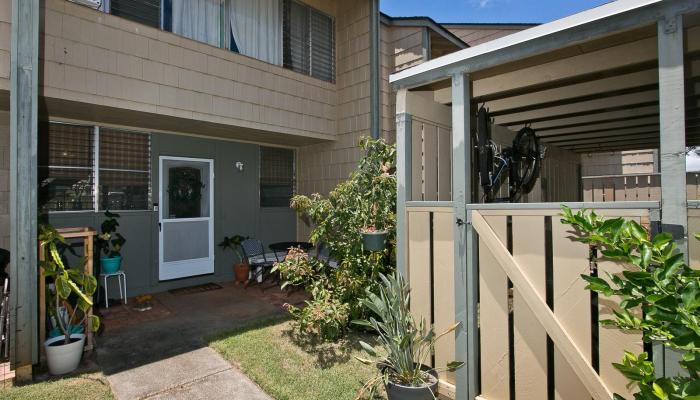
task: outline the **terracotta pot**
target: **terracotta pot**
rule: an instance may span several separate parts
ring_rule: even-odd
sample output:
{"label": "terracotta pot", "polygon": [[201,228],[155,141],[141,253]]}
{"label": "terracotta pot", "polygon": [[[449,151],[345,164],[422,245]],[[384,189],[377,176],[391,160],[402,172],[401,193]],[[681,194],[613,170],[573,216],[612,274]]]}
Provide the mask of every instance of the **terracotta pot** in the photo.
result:
{"label": "terracotta pot", "polygon": [[238,263],[234,265],[234,269],[235,279],[236,283],[244,283],[248,281],[249,277],[250,268],[248,264],[246,263]]}

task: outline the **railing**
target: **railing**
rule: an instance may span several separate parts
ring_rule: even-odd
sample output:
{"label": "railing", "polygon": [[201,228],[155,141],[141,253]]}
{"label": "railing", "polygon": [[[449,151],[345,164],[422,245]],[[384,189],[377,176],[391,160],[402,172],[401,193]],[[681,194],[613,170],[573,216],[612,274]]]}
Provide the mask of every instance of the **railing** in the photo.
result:
{"label": "railing", "polygon": [[[649,174],[636,174],[614,175],[594,176],[582,177],[582,189],[584,201],[606,202],[615,201],[657,201],[661,200],[661,176],[657,173]],[[686,175],[686,182],[687,196],[688,200],[696,200],[700,199],[700,173],[694,172],[688,172]]]}
{"label": "railing", "polygon": [[[610,399],[613,392],[631,397],[626,385],[628,381],[610,364],[621,360],[624,350],[642,352],[641,336],[627,334],[601,326],[598,321],[611,317],[614,303],[588,292],[580,275],[591,273],[592,268],[603,277],[608,273],[620,273],[621,265],[606,261],[590,262],[588,245],[571,240],[570,228],[560,223],[558,216],[560,205],[556,203],[508,204],[476,204],[467,206],[467,214],[476,239],[469,243],[454,244],[453,234],[455,222],[452,202],[408,202],[406,207],[408,244],[406,273],[412,288],[411,308],[415,316],[434,323],[437,332],[446,328],[462,315],[475,315],[477,329],[471,329],[465,324],[467,341],[475,342],[476,367],[467,372],[477,384],[474,393],[485,399],[543,399],[553,392],[561,399]],[[632,218],[647,226],[658,216],[658,202],[626,202],[622,203],[570,203],[571,208],[595,209],[602,216]],[[470,299],[466,293],[455,293],[455,245],[466,249],[467,269],[473,268],[478,279],[475,286],[477,295]],[[469,353],[457,354],[453,334],[437,343],[431,364],[439,368],[452,359],[468,360]],[[451,392],[456,379],[453,373],[444,373],[440,375],[443,389]]]}

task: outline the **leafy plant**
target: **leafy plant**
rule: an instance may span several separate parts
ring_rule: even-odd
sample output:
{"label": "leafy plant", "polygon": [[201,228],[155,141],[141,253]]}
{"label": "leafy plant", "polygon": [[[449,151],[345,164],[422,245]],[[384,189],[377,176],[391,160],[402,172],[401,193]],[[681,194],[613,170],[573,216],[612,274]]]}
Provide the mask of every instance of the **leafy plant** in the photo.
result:
{"label": "leafy plant", "polygon": [[[55,294],[48,290],[47,303],[55,305],[47,307],[51,316],[53,316],[61,332],[65,337],[65,344],[70,344],[70,336],[74,326],[82,325],[87,319],[88,312],[93,305],[92,296],[97,288],[97,282],[94,276],[85,274],[82,268],[70,268],[63,261],[58,249],[58,244],[67,245],[66,240],[50,225],[39,225],[39,238],[41,245],[41,251],[48,251],[49,255],[48,259],[40,262],[40,266],[44,271],[45,276],[53,278],[55,289]],[[69,300],[73,294],[76,298],[76,305],[66,320],[61,314],[61,311],[65,304],[70,304]],[[100,320],[97,316],[92,315],[89,321],[89,328],[96,332],[99,328]],[[83,315],[78,323],[73,323],[79,310]]]}
{"label": "leafy plant", "polygon": [[[311,196],[297,195],[292,198],[291,205],[301,217],[309,220],[313,227],[310,237],[311,242],[315,244],[323,243],[329,250],[330,258],[338,262],[337,268],[330,268],[322,262],[315,266],[313,276],[304,278],[304,284],[312,295],[311,302],[321,306],[343,304],[348,306],[350,320],[366,317],[366,310],[361,301],[366,287],[376,291],[379,274],[393,272],[395,263],[394,247],[395,243],[396,205],[395,147],[382,140],[363,138],[359,143],[366,153],[348,180],[341,183],[325,197],[315,193]],[[370,226],[378,230],[386,230],[388,244],[383,252],[364,252],[361,230]],[[293,269],[288,267],[284,279],[295,280]]]}
{"label": "leafy plant", "polygon": [[230,237],[226,236],[223,239],[218,245],[220,247],[224,250],[229,249],[233,251],[241,262],[245,259],[245,255],[243,251],[241,246],[242,242],[248,238],[241,235],[235,235]]}
{"label": "leafy plant", "polygon": [[[658,342],[683,354],[680,364],[687,372],[688,376],[656,378],[654,365],[647,353],[636,355],[626,351],[621,363],[612,365],[640,389],[635,395],[635,399],[665,399],[700,398],[700,381],[700,271],[691,268],[684,262],[684,254],[679,252],[671,234],[660,233],[651,238],[647,230],[636,221],[619,218],[605,220],[594,212],[580,211],[575,213],[565,205],[562,209],[562,222],[571,225],[576,231],[578,241],[586,243],[605,257],[625,264],[629,268],[620,275],[608,274],[608,279],[586,275],[580,276],[588,283],[587,288],[606,296],[620,296],[619,309],[613,311],[616,318],[600,322],[625,331],[637,331],[642,333],[644,342]],[[618,394],[615,399],[623,399]]]}
{"label": "leafy plant", "polygon": [[[366,395],[372,397],[378,385],[389,381],[406,386],[418,387],[429,386],[434,380],[423,368],[433,352],[436,341],[457,328],[458,323],[436,336],[433,326],[427,326],[423,318],[417,324],[410,312],[410,289],[400,275],[387,276],[380,274],[381,283],[377,294],[366,289],[366,296],[361,301],[366,308],[372,311],[373,315],[366,320],[357,320],[352,323],[373,329],[378,335],[379,344],[386,350],[386,356],[380,357],[376,349],[365,342],[360,341],[361,348],[374,359],[357,359],[365,364],[376,365],[380,372],[378,376],[365,383],[358,393],[358,399]],[[452,361],[443,369],[451,371],[460,368],[465,363]]]}
{"label": "leafy plant", "polygon": [[119,225],[118,219],[120,215],[107,210],[105,213],[106,220],[101,225],[101,233],[97,237],[97,242],[98,246],[107,257],[111,258],[121,256],[120,252],[123,246],[126,242],[126,239],[116,230]]}

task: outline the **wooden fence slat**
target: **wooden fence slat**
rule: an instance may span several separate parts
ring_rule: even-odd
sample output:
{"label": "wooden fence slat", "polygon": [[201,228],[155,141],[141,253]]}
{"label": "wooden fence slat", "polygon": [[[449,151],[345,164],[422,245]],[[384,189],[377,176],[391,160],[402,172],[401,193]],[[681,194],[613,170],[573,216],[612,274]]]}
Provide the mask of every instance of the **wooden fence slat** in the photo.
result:
{"label": "wooden fence slat", "polygon": [[[516,399],[547,399],[547,334],[543,327],[536,322],[536,317],[528,306],[519,290],[515,289],[513,301],[514,317],[514,342]],[[545,247],[544,216],[516,216],[512,218],[513,256],[522,269],[523,274],[527,276],[540,297],[545,298],[546,294],[545,267]]]}
{"label": "wooden fence slat", "polygon": [[[591,352],[590,295],[585,289],[586,284],[579,275],[589,273],[588,256],[588,245],[569,239],[570,227],[559,222],[557,218],[553,218],[552,228],[554,313],[571,337],[574,342],[589,361]],[[555,348],[555,400],[589,400],[590,398],[584,385],[559,350]]]}
{"label": "wooden fence slat", "polygon": [[611,178],[605,178],[603,181],[603,197],[602,201],[608,202],[613,201],[615,201],[615,199],[614,180]]}
{"label": "wooden fence slat", "polygon": [[[434,249],[434,287],[436,303],[434,309],[434,322],[436,334],[442,333],[455,323],[455,301],[453,295],[444,295],[454,293],[454,252],[453,243],[454,212],[449,212],[434,213],[433,245]],[[455,336],[453,332],[438,340],[435,346],[435,355],[436,367],[443,368],[451,361],[455,359]],[[440,378],[454,385],[454,372],[440,372]]]}
{"label": "wooden fence slat", "polygon": [[440,126],[438,126],[438,201],[448,201],[452,199],[451,192],[452,183],[451,180],[451,159],[452,153],[451,130]]}
{"label": "wooden fence slat", "polygon": [[424,148],[423,152],[424,170],[424,199],[427,201],[438,201],[438,135],[436,126],[429,123],[424,123],[423,128]]}
{"label": "wooden fence slat", "polygon": [[690,266],[694,268],[700,268],[700,241],[696,240],[692,235],[696,233],[700,233],[700,209],[692,209],[688,208],[688,232],[689,236],[688,243]]}
{"label": "wooden fence slat", "polygon": [[686,180],[687,200],[696,200],[700,198],[698,194],[698,174],[694,172],[687,172],[686,175]]}
{"label": "wooden fence slat", "polygon": [[583,179],[583,201],[588,202],[592,202],[593,200],[593,179]]}
{"label": "wooden fence slat", "polygon": [[657,201],[661,200],[661,175],[651,175],[649,178],[649,200],[653,200]]}
{"label": "wooden fence slat", "polygon": [[626,201],[626,190],[625,177],[619,176],[614,178],[613,177],[614,193],[614,201]]}
{"label": "wooden fence slat", "polygon": [[427,322],[431,321],[430,308],[430,235],[429,212],[420,212],[410,211],[408,215],[409,246],[408,251],[408,282],[411,288],[411,294],[410,305],[412,313],[417,321],[424,317]]}
{"label": "wooden fence slat", "polygon": [[411,149],[412,189],[411,200],[418,201],[423,200],[423,129],[423,123],[414,119],[412,124],[411,141],[412,139]]}
{"label": "wooden fence slat", "polygon": [[[485,398],[492,400],[507,400],[509,396],[508,322],[508,300],[507,277],[503,270],[496,265],[497,261],[480,238],[479,243],[479,306],[481,373],[481,395]],[[506,216],[495,216],[486,218],[502,240],[506,239]]]}
{"label": "wooden fence slat", "polygon": [[593,398],[597,400],[609,399],[613,396],[605,384],[592,368],[585,356],[572,340],[556,317],[539,294],[531,281],[523,272],[521,268],[483,217],[478,211],[472,211],[472,223],[479,235],[480,243],[484,243],[496,260],[498,265],[510,279],[538,320],[584,384]]}

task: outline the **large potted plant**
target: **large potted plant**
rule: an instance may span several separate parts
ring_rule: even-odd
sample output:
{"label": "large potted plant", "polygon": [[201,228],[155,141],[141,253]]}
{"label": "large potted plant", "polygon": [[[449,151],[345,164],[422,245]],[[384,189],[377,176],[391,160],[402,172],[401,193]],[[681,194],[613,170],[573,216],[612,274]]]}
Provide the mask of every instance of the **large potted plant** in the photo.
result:
{"label": "large potted plant", "polygon": [[[54,291],[48,290],[47,303],[47,309],[62,335],[45,340],[44,345],[50,374],[57,375],[69,373],[78,367],[83,351],[85,340],[85,335],[81,333],[72,333],[77,331],[76,327],[82,326],[86,321],[89,329],[96,331],[99,327],[100,321],[98,317],[93,315],[88,319],[88,312],[93,305],[92,296],[97,288],[97,282],[94,276],[85,274],[81,268],[69,268],[63,261],[57,249],[57,243],[66,244],[65,240],[51,225],[42,225],[40,229],[39,237],[41,244],[41,251],[48,251],[49,255],[48,259],[39,263],[46,277],[54,280]],[[75,303],[71,304],[71,298]]]}
{"label": "large potted plant", "polygon": [[[455,330],[458,324],[453,325],[443,333],[436,335],[432,326],[427,327],[423,318],[417,324],[410,312],[410,289],[400,275],[386,276],[380,273],[381,283],[377,294],[367,290],[362,303],[375,314],[367,320],[353,321],[353,323],[373,329],[378,335],[379,346],[384,348],[382,355],[373,347],[365,342],[360,341],[361,348],[374,359],[357,359],[365,364],[377,366],[379,374],[365,383],[358,393],[358,400],[366,395],[371,399],[378,386],[383,382],[389,400],[432,400],[437,397],[438,381],[437,369],[430,368],[425,366],[434,350],[435,342],[445,335]],[[452,361],[441,369],[452,371],[463,366],[463,362]]]}
{"label": "large potted plant", "polygon": [[120,252],[127,240],[117,231],[119,214],[106,211],[105,214],[106,219],[101,225],[101,234],[97,236],[98,246],[104,255],[100,259],[101,271],[106,274],[115,273],[121,268],[122,257]]}
{"label": "large potted plant", "polygon": [[236,284],[241,283],[248,283],[250,268],[248,264],[244,253],[241,246],[242,242],[248,238],[240,235],[235,235],[230,237],[227,236],[217,245],[224,250],[232,250],[237,257],[237,261],[235,262],[233,267]]}

